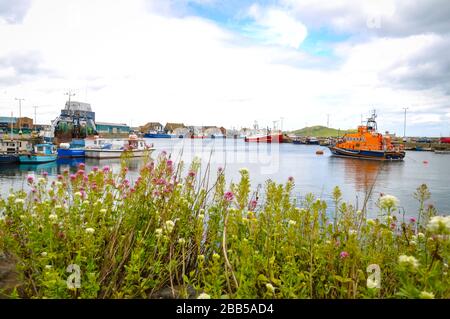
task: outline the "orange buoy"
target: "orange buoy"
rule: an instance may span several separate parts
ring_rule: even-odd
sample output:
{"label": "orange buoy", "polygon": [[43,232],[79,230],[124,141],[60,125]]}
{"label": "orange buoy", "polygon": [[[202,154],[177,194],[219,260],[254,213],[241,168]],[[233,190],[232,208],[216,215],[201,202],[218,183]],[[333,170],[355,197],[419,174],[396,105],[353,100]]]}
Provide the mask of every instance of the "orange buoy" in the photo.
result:
{"label": "orange buoy", "polygon": [[322,155],[325,153],[321,150],[317,150],[316,153],[318,155]]}

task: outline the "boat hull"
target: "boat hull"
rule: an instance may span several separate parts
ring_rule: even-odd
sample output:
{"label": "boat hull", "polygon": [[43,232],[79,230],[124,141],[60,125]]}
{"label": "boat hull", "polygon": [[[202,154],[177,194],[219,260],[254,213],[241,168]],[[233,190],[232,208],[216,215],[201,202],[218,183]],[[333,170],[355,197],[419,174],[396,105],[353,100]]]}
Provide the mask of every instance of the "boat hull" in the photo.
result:
{"label": "boat hull", "polygon": [[19,156],[14,154],[4,154],[0,155],[0,164],[12,163],[16,163],[19,162]]}
{"label": "boat hull", "polygon": [[255,136],[245,137],[245,142],[267,143],[282,143],[283,139],[283,137],[280,133],[279,135],[273,135]]}
{"label": "boat hull", "polygon": [[19,158],[20,163],[45,163],[55,161],[57,160],[57,154],[52,154],[48,155],[20,155]]}
{"label": "boat hull", "polygon": [[59,148],[57,151],[58,153],[58,157],[61,158],[70,158],[85,157],[85,150],[83,149],[63,149]]}
{"label": "boat hull", "polygon": [[405,151],[380,151],[358,150],[353,150],[336,147],[329,147],[331,152],[334,156],[354,158],[365,159],[377,160],[386,161],[400,161],[404,159],[405,155]]}
{"label": "boat hull", "polygon": [[[85,156],[86,158],[107,159],[116,158],[120,158],[124,152],[124,150],[102,149],[96,149],[90,150],[86,149],[85,152]],[[150,152],[154,149],[151,149],[147,150],[134,150],[130,152],[130,156],[133,157],[141,157],[145,156],[145,154]]]}
{"label": "boat hull", "polygon": [[171,135],[162,133],[146,133],[148,134],[144,134],[144,138],[171,138]]}

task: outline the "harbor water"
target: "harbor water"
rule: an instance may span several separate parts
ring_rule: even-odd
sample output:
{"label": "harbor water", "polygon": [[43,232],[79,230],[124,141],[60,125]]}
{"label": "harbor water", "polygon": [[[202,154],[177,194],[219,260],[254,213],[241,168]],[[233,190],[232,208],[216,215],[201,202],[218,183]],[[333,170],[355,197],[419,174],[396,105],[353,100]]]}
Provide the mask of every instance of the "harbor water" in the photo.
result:
{"label": "harbor water", "polygon": [[[384,162],[333,157],[327,148],[315,145],[246,143],[241,139],[175,139],[148,139],[147,144],[153,144],[156,150],[151,154],[154,159],[164,150],[176,163],[183,159],[185,171],[194,158],[201,158],[203,172],[210,166],[210,178],[213,179],[218,169],[224,168],[228,182],[237,182],[239,178],[239,169],[244,168],[249,169],[252,186],[255,190],[264,187],[264,183],[269,179],[283,184],[292,176],[295,181],[294,195],[301,201],[309,192],[327,202],[329,207],[333,210],[332,194],[334,186],[340,186],[344,200],[361,209],[366,196],[370,195],[367,206],[370,215],[375,217],[378,212],[376,204],[380,194],[391,194],[400,199],[400,211],[407,216],[416,216],[419,204],[413,195],[417,187],[426,183],[431,193],[431,198],[426,204],[435,206],[439,213],[447,215],[450,211],[450,194],[449,190],[450,178],[450,154],[436,154],[432,152],[407,152],[403,162]],[[95,166],[101,167],[107,165],[117,172],[120,166],[120,159],[106,159],[102,160],[86,159],[59,159],[55,162],[35,165],[29,164],[0,165],[0,186],[2,197],[7,196],[11,189],[20,189],[29,190],[25,180],[28,175],[40,176],[45,170],[51,180],[66,169],[75,172],[79,163],[85,163],[88,171]],[[128,164],[130,181],[135,180],[143,163],[142,158],[133,158]],[[315,154],[318,149],[325,151],[323,155]]]}

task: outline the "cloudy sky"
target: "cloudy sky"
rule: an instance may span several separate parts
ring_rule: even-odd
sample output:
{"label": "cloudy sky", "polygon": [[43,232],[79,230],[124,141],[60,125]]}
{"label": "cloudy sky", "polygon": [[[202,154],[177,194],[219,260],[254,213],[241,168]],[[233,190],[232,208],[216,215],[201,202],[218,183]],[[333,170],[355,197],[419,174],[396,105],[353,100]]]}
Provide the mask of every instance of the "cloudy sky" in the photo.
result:
{"label": "cloudy sky", "polygon": [[450,135],[450,2],[446,0],[259,0],[0,0],[0,115],[19,114],[16,97],[25,98],[21,115],[34,117],[33,106],[37,106],[38,122],[45,123],[56,117],[66,100],[65,92],[72,90],[76,95],[73,99],[91,103],[99,121],[125,122],[134,125],[141,125],[148,121],[170,121],[196,125],[252,126],[255,120],[263,127],[283,118],[283,129],[293,129],[313,125],[326,125],[328,114],[331,127],[352,128],[360,123],[361,116],[367,117],[373,108],[378,112],[379,128],[403,135],[403,108],[407,106],[407,135],[422,135],[437,136]]}

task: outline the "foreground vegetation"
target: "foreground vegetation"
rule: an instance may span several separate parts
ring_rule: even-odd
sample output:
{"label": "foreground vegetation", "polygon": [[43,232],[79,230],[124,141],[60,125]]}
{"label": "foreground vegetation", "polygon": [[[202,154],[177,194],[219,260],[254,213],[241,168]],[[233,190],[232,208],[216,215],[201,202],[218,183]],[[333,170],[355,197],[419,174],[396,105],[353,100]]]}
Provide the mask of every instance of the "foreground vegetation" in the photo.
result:
{"label": "foreground vegetation", "polygon": [[326,203],[310,194],[299,204],[291,195],[294,185],[292,177],[283,186],[267,180],[264,195],[251,192],[249,172],[242,168],[239,183],[227,185],[223,171],[219,170],[214,186],[208,184],[208,175],[199,176],[200,164],[195,160],[184,177],[182,164],[176,165],[163,153],[155,162],[148,160],[134,184],[128,180],[125,161],[120,172],[113,173],[109,167],[95,168],[87,173],[83,164],[75,175],[66,171],[51,183],[45,175],[38,178],[28,177],[30,192],[18,191],[0,200],[0,253],[8,257],[17,269],[19,283],[16,288],[5,292],[11,297],[34,298],[150,298],[171,297],[196,298],[450,298],[450,282],[448,273],[450,217],[437,216],[434,207],[424,205],[430,195],[425,185],[420,186],[414,196],[418,201],[418,218],[407,218],[397,212],[397,198],[389,195],[380,196],[378,219],[367,219],[366,212],[356,211],[354,207],[342,201],[339,188],[334,189],[333,216],[328,216]]}

